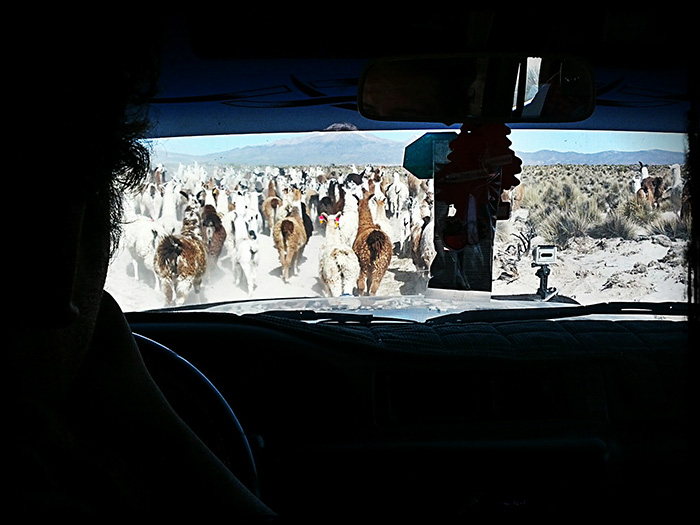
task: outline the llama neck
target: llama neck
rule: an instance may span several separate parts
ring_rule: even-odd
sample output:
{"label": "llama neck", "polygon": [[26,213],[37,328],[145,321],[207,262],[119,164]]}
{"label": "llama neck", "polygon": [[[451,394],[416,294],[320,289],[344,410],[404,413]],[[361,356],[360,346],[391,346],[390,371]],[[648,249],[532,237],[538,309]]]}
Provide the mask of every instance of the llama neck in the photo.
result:
{"label": "llama neck", "polygon": [[639,190],[641,187],[641,182],[642,178],[641,174],[637,175],[633,178],[633,188],[635,192]]}
{"label": "llama neck", "polygon": [[377,215],[377,219],[386,217],[386,202],[383,200],[378,200],[377,203],[376,213]]}
{"label": "llama neck", "polygon": [[672,165],[673,181],[673,186],[675,187],[680,186],[682,182],[681,175],[680,167],[678,165],[674,165],[673,167]]}
{"label": "llama neck", "polygon": [[359,201],[358,205],[359,225],[360,229],[374,226],[374,222],[369,206],[367,199],[364,198]]}

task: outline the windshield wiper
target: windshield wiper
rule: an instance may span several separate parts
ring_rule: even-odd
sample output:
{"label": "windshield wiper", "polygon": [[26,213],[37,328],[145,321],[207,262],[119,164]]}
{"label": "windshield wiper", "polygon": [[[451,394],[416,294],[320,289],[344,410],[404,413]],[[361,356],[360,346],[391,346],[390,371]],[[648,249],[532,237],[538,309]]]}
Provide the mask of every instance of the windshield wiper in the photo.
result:
{"label": "windshield wiper", "polygon": [[427,320],[426,324],[482,322],[549,319],[576,317],[592,315],[642,315],[689,316],[688,303],[678,302],[647,303],[627,302],[612,302],[586,305],[538,308],[488,309],[467,311],[435,317]]}
{"label": "windshield wiper", "polygon": [[272,316],[280,318],[303,321],[314,321],[326,323],[337,323],[344,324],[348,323],[361,324],[370,324],[376,322],[418,323],[418,321],[400,318],[383,316],[378,316],[371,314],[363,314],[340,312],[328,312],[309,310],[271,310],[265,312],[250,314],[244,314],[244,316],[260,317],[261,316]]}
{"label": "windshield wiper", "polygon": [[[215,302],[199,303],[176,306],[165,307],[152,310],[158,312],[176,312],[199,311],[205,311],[232,305],[243,305],[249,303],[263,303],[267,301],[276,301],[281,299],[237,299],[233,300],[227,300]],[[288,301],[295,300],[308,300],[313,298],[301,296],[294,296],[282,299]]]}

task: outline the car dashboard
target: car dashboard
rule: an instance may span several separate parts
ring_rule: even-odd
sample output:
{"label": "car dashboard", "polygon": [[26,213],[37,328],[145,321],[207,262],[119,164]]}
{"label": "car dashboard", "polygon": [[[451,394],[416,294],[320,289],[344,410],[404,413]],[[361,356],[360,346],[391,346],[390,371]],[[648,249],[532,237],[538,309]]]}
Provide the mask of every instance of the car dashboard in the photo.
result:
{"label": "car dashboard", "polygon": [[[179,9],[154,5],[122,13],[107,11],[110,24],[89,24],[84,8],[30,16],[32,44],[13,47],[10,70],[20,82],[12,92],[20,159],[41,159],[41,169],[30,172],[35,190],[12,199],[26,237],[10,249],[10,390],[10,486],[15,514],[85,515],[84,511],[138,516],[236,519],[249,512],[294,523],[423,522],[434,524],[518,520],[686,520],[694,508],[694,332],[698,325],[698,250],[690,202],[697,193],[698,104],[694,20],[686,10],[509,9],[464,11],[450,7],[344,13],[343,7],[203,5]],[[348,199],[373,230],[352,254],[365,271],[381,245],[387,293],[359,273],[335,296],[319,269],[328,258],[323,235],[308,233],[306,220],[338,225],[342,191],[324,211],[298,199],[301,186],[274,186],[281,174],[346,186]],[[396,168],[396,182],[411,182],[411,234],[394,243],[370,218],[369,199],[381,182],[379,165]],[[395,81],[392,61],[401,55],[413,63],[467,56],[468,70],[424,97],[431,84]],[[268,198],[298,220],[282,235],[277,216],[257,231],[240,208],[259,209]],[[356,135],[379,145],[382,158],[339,157],[329,140]],[[592,156],[571,142],[606,142],[597,154],[608,154],[613,134],[631,135],[644,146],[614,157]],[[420,163],[397,160],[385,160],[392,143],[381,134],[407,132]],[[368,72],[384,59],[389,104],[398,93],[398,112],[385,114]],[[560,263],[547,285],[547,261],[531,264],[527,256],[557,245]],[[586,219],[585,235],[569,231],[554,230],[557,219]],[[209,251],[225,225],[243,242]],[[410,86],[431,111],[417,114],[401,95]],[[674,186],[672,209],[659,206],[663,176]],[[620,221],[624,206],[645,211],[646,223],[633,223]],[[309,243],[289,263],[290,229]],[[256,200],[226,200],[211,214],[213,198],[250,191]],[[658,143],[673,144],[671,157],[632,158],[638,151],[667,153]],[[531,148],[516,143],[522,132],[545,132]],[[27,244],[34,231],[43,232],[43,244]],[[312,161],[289,156],[306,151],[313,144]],[[471,292],[486,295],[472,303],[462,299]],[[241,275],[261,259],[260,273]],[[652,223],[650,216],[663,214],[673,221]],[[51,124],[61,131],[38,140]],[[261,155],[232,161],[239,151]],[[439,289],[438,307],[426,296]]]}
{"label": "car dashboard", "polygon": [[688,325],[685,319],[640,320],[554,319],[488,322],[400,323],[315,323],[272,315],[252,315],[145,312],[127,315],[134,332],[155,339],[184,357],[211,379],[231,405],[247,435],[258,470],[261,497],[285,518],[352,519],[428,519],[434,522],[449,522],[473,516],[551,516],[598,515],[602,512],[644,515],[679,511],[689,503],[686,480],[688,451],[687,367]]}
{"label": "car dashboard", "polygon": [[[136,311],[126,313],[132,331],[163,344],[196,367],[219,389],[242,425],[255,462],[260,498],[284,519],[331,522],[368,520],[462,522],[468,519],[535,516],[556,518],[681,517],[691,506],[690,474],[689,336],[696,311],[666,316],[648,312],[633,316],[591,315],[555,317],[543,306],[536,315],[472,315],[407,321],[360,315],[325,316],[307,312],[226,312],[224,308]],[[228,84],[237,69],[190,75],[197,89],[177,91],[181,61],[165,71],[163,93],[153,102],[154,137],[206,134],[320,130],[335,122],[347,122],[361,130],[403,128],[407,123],[376,122],[364,118],[355,110],[357,63],[338,61],[328,74],[323,69],[332,53],[356,59],[355,41],[339,37],[347,22],[340,24],[327,46],[311,46],[319,67],[274,68],[277,52],[294,56],[309,43],[291,37],[285,50],[255,46],[236,54],[222,25],[229,20],[194,19],[202,60],[196,67],[231,58],[258,82],[241,87]],[[542,13],[529,33],[531,48],[586,54],[598,61],[597,108],[591,119],[554,128],[686,133],[689,100],[677,90],[687,88],[687,52],[668,40],[665,48],[635,29],[627,14],[590,12],[564,23]],[[492,24],[487,40],[479,42],[480,30],[469,34],[456,18],[440,29],[408,15],[396,21],[413,32],[430,31],[430,52],[441,53],[482,45],[497,51],[522,46],[522,19],[508,15],[505,25]],[[217,422],[206,418],[203,411],[189,410],[189,424],[207,438],[211,450],[225,454]],[[384,35],[377,43],[382,52],[422,53],[426,39]],[[641,61],[655,72],[649,78],[632,73]],[[642,18],[660,25],[679,17],[664,11],[665,16]],[[210,121],[198,120],[193,104],[214,114]],[[181,383],[161,386],[174,400]],[[661,80],[661,88],[646,86],[639,78]],[[371,34],[358,38],[374,52]],[[315,121],[310,123],[300,116],[311,107]],[[251,60],[261,59],[260,68],[247,70]],[[630,37],[639,53],[631,53],[625,37]],[[411,123],[429,130],[435,123]],[[468,28],[474,30],[482,20],[478,16]]]}

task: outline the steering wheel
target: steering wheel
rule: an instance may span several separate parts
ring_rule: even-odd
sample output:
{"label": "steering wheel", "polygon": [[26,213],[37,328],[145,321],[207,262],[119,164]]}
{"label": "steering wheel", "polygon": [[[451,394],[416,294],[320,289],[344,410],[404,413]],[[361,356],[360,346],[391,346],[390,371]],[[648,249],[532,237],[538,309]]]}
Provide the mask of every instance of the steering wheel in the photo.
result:
{"label": "steering wheel", "polygon": [[196,367],[173,351],[158,342],[138,334],[133,334],[149,372],[174,410],[210,449],[252,493],[259,497],[258,477],[254,459],[247,437],[233,411],[225,399],[212,383]]}

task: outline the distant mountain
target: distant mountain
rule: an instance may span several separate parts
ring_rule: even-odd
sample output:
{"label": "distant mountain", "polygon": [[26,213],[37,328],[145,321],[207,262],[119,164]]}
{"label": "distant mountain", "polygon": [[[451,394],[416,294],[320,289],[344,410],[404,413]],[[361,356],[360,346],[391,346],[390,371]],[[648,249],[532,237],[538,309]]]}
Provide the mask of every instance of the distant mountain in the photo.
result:
{"label": "distant mountain", "polygon": [[[196,162],[201,165],[224,164],[284,166],[303,165],[401,165],[403,161],[403,154],[406,143],[379,137],[370,133],[317,132],[258,146],[247,146],[201,156],[197,156],[174,153],[156,148],[152,155],[154,163],[162,163],[171,169],[177,168],[178,164],[191,164]],[[516,152],[525,165],[545,165],[568,164],[599,165],[635,165],[641,162],[648,165],[668,165],[676,163],[685,164],[685,155],[681,153],[659,150],[629,152],[611,151],[590,154],[542,150],[534,152]]]}
{"label": "distant mountain", "polygon": [[201,156],[188,156],[169,153],[165,155],[158,151],[154,151],[154,162],[161,162],[166,165],[186,161],[197,162],[203,165],[214,164],[264,165],[281,166],[306,165],[344,165],[355,164],[359,166],[367,164],[400,165],[403,161],[403,151],[405,146],[403,142],[383,138],[367,133],[318,132],[309,135],[305,134],[291,139],[283,139],[264,145],[243,147]]}
{"label": "distant mountain", "polygon": [[636,165],[640,162],[647,165],[659,165],[684,164],[686,160],[683,153],[655,149],[631,152],[609,151],[588,154],[573,152],[561,152],[549,150],[542,150],[535,152],[517,152],[524,165],[545,165],[568,164],[593,165]]}

